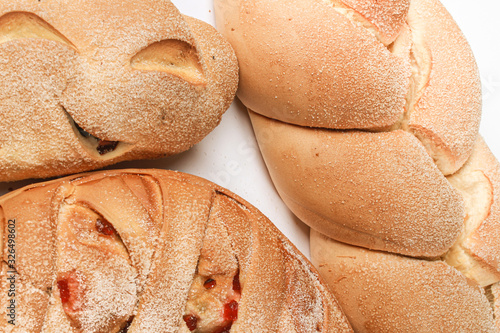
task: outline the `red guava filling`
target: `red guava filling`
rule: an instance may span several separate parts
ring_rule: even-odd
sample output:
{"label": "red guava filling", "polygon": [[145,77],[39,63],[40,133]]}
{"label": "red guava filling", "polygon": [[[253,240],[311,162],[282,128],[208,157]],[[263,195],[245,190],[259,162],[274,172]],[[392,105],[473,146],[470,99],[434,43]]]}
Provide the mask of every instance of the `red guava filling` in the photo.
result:
{"label": "red guava filling", "polygon": [[197,323],[198,319],[196,316],[192,315],[185,315],[184,314],[183,319],[186,323],[187,326],[190,331],[194,331],[197,327]]}
{"label": "red guava filling", "polygon": [[79,282],[77,278],[77,273],[74,271],[65,274],[57,280],[57,287],[59,291],[59,294],[64,311],[69,314],[73,313],[81,309],[81,305],[82,289]]}
{"label": "red guava filling", "polygon": [[203,283],[205,284],[203,284],[206,289],[211,289],[215,287],[216,285],[216,280],[210,278],[208,279]]}
{"label": "red guava filling", "polygon": [[98,232],[107,236],[111,236],[115,234],[116,234],[116,230],[114,228],[111,223],[106,220],[102,218],[98,218],[96,221],[96,229]]}

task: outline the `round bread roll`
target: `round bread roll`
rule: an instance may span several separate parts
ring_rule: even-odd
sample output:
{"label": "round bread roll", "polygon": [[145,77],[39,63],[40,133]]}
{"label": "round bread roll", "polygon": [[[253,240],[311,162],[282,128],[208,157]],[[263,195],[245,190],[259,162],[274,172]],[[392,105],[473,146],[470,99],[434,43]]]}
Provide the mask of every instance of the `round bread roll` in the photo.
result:
{"label": "round bread roll", "polygon": [[374,249],[414,256],[436,257],[444,254],[456,240],[462,228],[465,208],[460,194],[444,177],[456,173],[469,157],[477,137],[481,110],[481,95],[478,71],[472,52],[463,35],[449,14],[438,0],[377,1],[365,0],[292,0],[288,2],[264,0],[216,0],[217,27],[234,47],[240,66],[240,84],[237,95],[249,110],[260,148],[272,179],[280,195],[298,217],[313,228],[339,241]]}
{"label": "round bread roll", "polygon": [[0,114],[0,182],[33,177],[48,177],[98,168],[124,160],[161,157],[185,151],[206,136],[220,121],[222,115],[233,100],[238,80],[238,65],[232,48],[212,26],[196,19],[182,16],[169,0],[156,1],[148,0],[120,5],[107,1],[22,1],[3,1],[0,5]]}
{"label": "round bread roll", "polygon": [[9,332],[186,332],[215,333],[234,332],[352,332],[350,325],[328,288],[308,261],[259,211],[234,194],[205,180],[186,174],[161,170],[121,170],[84,174],[29,186],[0,197],[0,210],[3,226],[0,239],[3,258],[0,276],[0,332]]}

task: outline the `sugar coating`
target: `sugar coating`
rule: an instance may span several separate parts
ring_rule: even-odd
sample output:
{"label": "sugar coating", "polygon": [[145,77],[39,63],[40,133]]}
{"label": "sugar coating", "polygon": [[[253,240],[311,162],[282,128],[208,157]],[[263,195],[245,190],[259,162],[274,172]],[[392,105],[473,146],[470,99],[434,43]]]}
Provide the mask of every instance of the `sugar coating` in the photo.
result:
{"label": "sugar coating", "polygon": [[[15,268],[18,273],[18,328],[30,332],[115,332],[128,325],[128,332],[186,332],[186,324],[181,317],[194,306],[191,301],[199,275],[227,276],[230,281],[239,270],[241,289],[237,319],[231,331],[252,332],[274,331],[285,332],[353,332],[337,303],[312,266],[274,226],[259,212],[237,196],[205,180],[177,172],[154,170],[124,170],[95,173],[33,185],[10,193],[0,199],[4,220],[17,218],[17,255],[25,260],[16,262]],[[0,304],[7,305],[6,267],[5,263],[0,274]],[[103,233],[96,227],[97,219],[109,222],[112,228]],[[50,258],[49,268],[30,263]],[[0,331],[10,332],[6,321],[0,321]],[[34,222],[30,231],[23,227],[28,217]],[[70,289],[69,295],[62,289],[65,280]],[[31,235],[39,235],[45,241],[38,243]],[[32,205],[17,205],[29,199]],[[3,257],[5,261],[7,248],[4,242]],[[51,258],[43,257],[52,252]],[[261,307],[266,299],[269,303]]]}
{"label": "sugar coating", "polygon": [[[243,1],[215,0],[218,27],[234,46],[241,63],[241,82],[238,96],[248,108],[257,139],[271,177],[282,199],[295,214],[314,229],[336,240],[362,247],[346,247],[345,260],[338,259],[332,249],[330,258],[323,254],[335,246],[325,240],[317,247],[318,237],[313,237],[310,244],[318,249],[316,264],[325,265],[321,271],[341,300],[356,331],[437,331],[443,326],[445,331],[493,331],[493,315],[484,294],[489,285],[499,282],[498,227],[499,165],[478,135],[481,106],[480,80],[472,52],[462,33],[450,15],[437,0],[383,1],[361,0],[296,0],[285,3],[262,0]],[[406,310],[405,303],[417,304],[408,299],[419,293],[429,292],[418,306],[418,315]],[[410,266],[392,268],[387,257]],[[363,251],[370,260],[356,260],[356,253]],[[450,290],[447,286],[457,284],[464,288]],[[356,269],[349,269],[349,259],[356,263]],[[460,320],[461,311],[471,321]],[[413,264],[415,272],[404,276]],[[428,260],[415,260],[408,257],[423,257]],[[439,302],[451,305],[439,308]],[[431,312],[424,312],[427,303]]]}
{"label": "sugar coating", "polygon": [[[182,16],[170,1],[144,1],[127,5],[98,1],[82,3],[71,1],[32,1],[25,0],[1,4],[0,10],[0,51],[2,60],[0,64],[1,91],[0,106],[3,115],[1,129],[3,134],[0,140],[1,181],[54,176],[92,169],[125,160],[166,156],[186,150],[206,136],[218,123],[234,97],[238,78],[236,58],[229,44],[208,24]],[[80,136],[74,122],[97,139],[120,142],[115,151],[102,156],[88,146],[86,140]],[[142,63],[131,63],[138,58]],[[193,67],[199,68],[199,72],[193,71]]]}
{"label": "sugar coating", "polygon": [[[272,2],[258,0],[216,5],[219,28],[234,46],[241,63],[241,82],[238,96],[249,109],[259,144],[272,178],[281,196],[298,216],[313,227],[332,237],[370,248],[417,256],[439,256],[448,250],[460,232],[465,212],[463,199],[444,177],[456,172],[470,156],[477,136],[480,114],[480,81],[472,53],[463,35],[443,6],[436,0],[392,1],[293,1],[284,7]],[[274,44],[266,42],[270,35],[281,33]],[[301,52],[307,43],[311,43],[306,52]],[[390,45],[383,41],[390,36]],[[458,60],[448,61],[453,56]]]}
{"label": "sugar coating", "polygon": [[434,332],[438,331],[449,332],[497,332],[492,309],[482,288],[466,279],[464,275],[442,261],[428,261],[360,248],[334,241],[312,230],[312,253],[313,261],[328,282],[348,316],[355,330],[361,332],[383,332],[389,329],[400,332]]}

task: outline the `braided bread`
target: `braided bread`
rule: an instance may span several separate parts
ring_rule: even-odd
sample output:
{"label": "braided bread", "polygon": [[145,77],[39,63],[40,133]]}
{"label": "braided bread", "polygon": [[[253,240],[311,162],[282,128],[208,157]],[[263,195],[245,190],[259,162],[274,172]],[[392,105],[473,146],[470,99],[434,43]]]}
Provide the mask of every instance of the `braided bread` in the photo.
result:
{"label": "braided bread", "polygon": [[340,241],[376,249],[417,256],[435,256],[443,254],[453,243],[461,229],[464,214],[463,199],[444,177],[456,172],[469,157],[477,137],[481,110],[480,80],[473,55],[463,35],[451,17],[437,0],[385,1],[296,0],[288,2],[261,0],[216,0],[216,15],[218,28],[232,44],[240,62],[240,86],[237,95],[249,109],[257,140],[271,176],[282,198],[299,218],[317,230]]}
{"label": "braided bread", "polygon": [[297,216],[315,230],[311,234],[311,255],[313,261],[332,288],[357,332],[492,332],[496,330],[494,319],[499,318],[500,244],[500,165],[478,133],[481,110],[481,88],[478,71],[471,49],[455,22],[438,0],[298,0],[286,1],[254,0],[216,0],[217,26],[233,46],[240,62],[240,86],[237,95],[248,109],[259,146],[272,179],[282,199]]}
{"label": "braided bread", "polygon": [[[500,165],[480,136],[470,158],[458,172],[447,179],[459,190],[465,201],[466,212],[463,230],[451,248],[439,258],[426,259],[406,257],[367,249],[337,242],[315,231],[311,232],[311,256],[313,262],[333,290],[356,332],[434,332],[437,325],[445,332],[500,332],[500,241]],[[361,304],[355,296],[362,292],[360,288],[367,285],[372,286]],[[407,316],[408,312],[418,313],[418,316]]]}

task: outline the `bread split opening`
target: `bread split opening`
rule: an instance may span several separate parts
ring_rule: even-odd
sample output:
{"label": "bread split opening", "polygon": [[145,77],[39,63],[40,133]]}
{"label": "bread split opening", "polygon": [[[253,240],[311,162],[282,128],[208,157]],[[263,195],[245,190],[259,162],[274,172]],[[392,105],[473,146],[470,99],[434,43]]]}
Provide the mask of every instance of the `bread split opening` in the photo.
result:
{"label": "bread split opening", "polygon": [[450,182],[462,195],[464,199],[467,214],[465,218],[463,230],[457,241],[448,252],[443,259],[456,268],[469,278],[475,281],[483,287],[488,286],[499,281],[498,277],[490,273],[489,270],[484,268],[482,264],[474,259],[467,249],[467,241],[486,218],[490,212],[492,187],[489,181],[481,171],[465,172],[458,171],[455,175],[447,178]]}
{"label": "bread split opening", "polygon": [[131,66],[136,69],[150,71],[164,71],[196,85],[206,85],[207,81],[203,73],[203,69],[197,51],[195,47],[183,41],[171,39],[172,40],[164,40],[151,44],[137,53],[131,60]]}
{"label": "bread split opening", "polygon": [[[95,329],[102,331],[114,331],[130,318],[136,306],[138,289],[136,283],[137,269],[133,266],[130,255],[123,241],[111,222],[98,213],[78,203],[63,203],[58,213],[57,268],[57,276],[55,284],[55,298],[70,321],[71,325],[78,329],[89,327],[98,312],[102,311],[108,313],[107,320],[101,321]],[[48,318],[55,318],[54,312],[59,309],[52,306],[49,310]],[[84,266],[85,259],[90,262]]]}
{"label": "bread split opening", "polygon": [[229,332],[238,317],[238,308],[241,296],[241,286],[239,276],[240,266],[233,247],[231,238],[223,220],[219,216],[218,205],[212,208],[205,233],[196,271],[189,291],[183,316],[180,332],[212,333],[223,332]]}
{"label": "bread split opening", "polygon": [[449,155],[453,155],[442,140],[434,134],[431,130],[414,125],[410,126],[410,119],[415,107],[422,96],[429,81],[432,68],[432,55],[425,43],[421,25],[426,23],[419,21],[418,17],[412,13],[415,9],[409,10],[406,18],[406,22],[401,28],[395,38],[389,43],[385,41],[378,28],[369,20],[353,9],[347,6],[341,0],[324,0],[324,2],[333,7],[333,9],[347,18],[354,24],[364,29],[369,32],[392,53],[404,62],[408,62],[411,69],[411,73],[404,113],[399,121],[389,128],[375,128],[370,130],[375,132],[382,131],[390,131],[400,129],[410,132],[419,139],[440,170],[446,175],[451,174],[456,171],[455,162]]}
{"label": "bread split opening", "polygon": [[378,28],[374,24],[368,20],[355,10],[345,5],[342,1],[338,0],[322,0],[327,4],[333,7],[333,9],[347,18],[354,24],[365,29],[373,35],[379,41],[386,47],[392,43],[392,41],[386,41],[380,33]]}
{"label": "bread split opening", "polygon": [[491,169],[496,167],[485,168],[484,164],[488,164],[488,156],[481,151],[481,141],[476,145],[472,156],[458,172],[446,179],[458,190],[464,199],[466,211],[466,215],[462,232],[456,242],[444,256],[444,260],[459,270],[467,277],[483,287],[487,287],[500,281],[500,274],[497,270],[496,255],[488,255],[477,249],[477,245],[486,248],[486,252],[497,253],[498,248],[484,239],[486,233],[495,232],[492,228],[496,228],[495,204],[497,192],[495,176]]}
{"label": "bread split opening", "polygon": [[29,38],[38,38],[51,40],[65,44],[74,49],[76,48],[65,36],[48,23],[35,14],[26,12],[11,12],[0,17],[0,43],[4,43],[14,39]]}
{"label": "bread split opening", "polygon": [[[154,207],[162,207],[161,202],[155,192],[159,191],[158,186],[151,177],[136,175],[122,175],[124,176],[92,180],[77,181],[69,187],[64,199],[57,207],[57,269],[53,300],[49,308],[46,321],[54,324],[59,316],[66,316],[70,325],[76,329],[93,327],[96,331],[125,332],[132,323],[138,306],[141,295],[148,282],[152,258],[157,247],[160,221],[156,221],[156,216],[163,216],[163,212],[157,212]],[[114,198],[120,195],[128,201],[127,208],[118,208]],[[146,240],[152,244],[150,248],[142,247]],[[143,193],[147,187],[150,193]]]}
{"label": "bread split opening", "polygon": [[133,145],[124,142],[111,140],[102,139],[95,136],[90,133],[81,127],[71,116],[63,106],[62,109],[66,115],[75,134],[79,140],[83,148],[94,157],[97,157],[103,160],[110,159],[114,158],[121,155],[125,153],[133,147]]}

